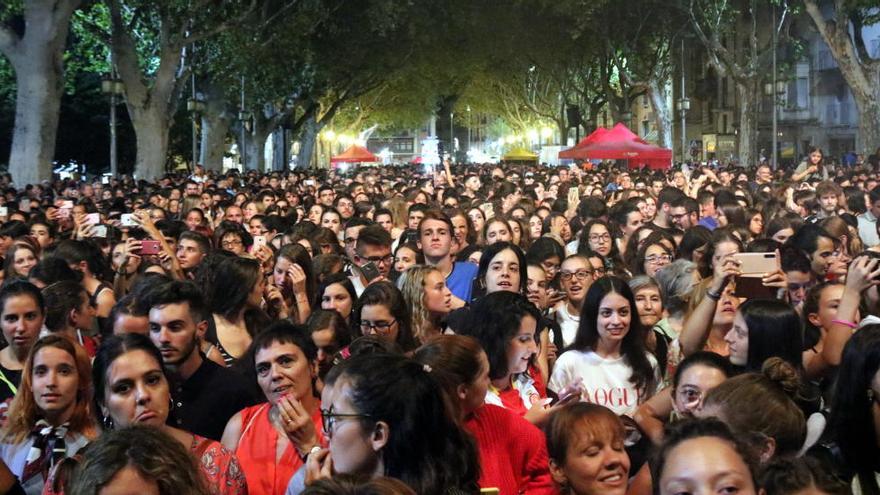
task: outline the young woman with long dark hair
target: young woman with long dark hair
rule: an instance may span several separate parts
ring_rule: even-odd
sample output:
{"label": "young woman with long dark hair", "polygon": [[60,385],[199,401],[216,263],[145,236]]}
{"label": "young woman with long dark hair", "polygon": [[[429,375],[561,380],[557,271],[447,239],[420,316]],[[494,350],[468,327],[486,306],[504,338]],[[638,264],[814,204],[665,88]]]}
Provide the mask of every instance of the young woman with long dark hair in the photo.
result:
{"label": "young woman with long dark hair", "polygon": [[614,277],[603,277],[593,283],[586,295],[577,335],[572,346],[557,359],[548,388],[558,393],[578,380],[582,381],[584,388],[583,399],[608,407],[618,414],[633,415],[639,405],[657,392],[659,383],[658,362],[645,350],[645,331],[639,320],[634,296],[628,285],[621,279]]}

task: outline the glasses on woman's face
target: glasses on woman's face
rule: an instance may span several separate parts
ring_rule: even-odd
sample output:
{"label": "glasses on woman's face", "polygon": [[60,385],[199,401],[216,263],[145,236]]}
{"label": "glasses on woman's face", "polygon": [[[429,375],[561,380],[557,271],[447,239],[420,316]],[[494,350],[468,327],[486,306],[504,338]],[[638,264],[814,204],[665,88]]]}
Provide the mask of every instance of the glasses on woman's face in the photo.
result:
{"label": "glasses on woman's face", "polygon": [[232,239],[228,240],[222,240],[221,244],[223,248],[228,249],[243,246],[243,241],[239,239]]}
{"label": "glasses on woman's face", "polygon": [[669,263],[673,257],[667,254],[662,255],[653,255],[645,257],[645,261],[650,264],[654,265],[662,263]]}
{"label": "glasses on woman's face", "polygon": [[377,333],[375,334],[385,335],[389,333],[392,327],[396,323],[396,319],[389,321],[377,321],[371,322],[366,320],[361,321],[360,325],[361,329],[364,334]]}
{"label": "glasses on woman's face", "polygon": [[332,436],[335,424],[339,421],[342,421],[350,419],[358,419],[371,418],[371,416],[366,414],[344,413],[333,413],[333,405],[328,409],[321,409],[322,419],[322,425],[325,435]]}
{"label": "glasses on woman's face", "polygon": [[607,242],[611,240],[611,237],[609,233],[604,233],[602,234],[590,234],[589,237],[589,241],[592,242]]}
{"label": "glasses on woman's face", "polygon": [[580,281],[584,281],[593,276],[594,272],[590,270],[579,270],[575,272],[570,272],[564,271],[560,273],[560,279],[566,282],[570,280],[574,277]]}

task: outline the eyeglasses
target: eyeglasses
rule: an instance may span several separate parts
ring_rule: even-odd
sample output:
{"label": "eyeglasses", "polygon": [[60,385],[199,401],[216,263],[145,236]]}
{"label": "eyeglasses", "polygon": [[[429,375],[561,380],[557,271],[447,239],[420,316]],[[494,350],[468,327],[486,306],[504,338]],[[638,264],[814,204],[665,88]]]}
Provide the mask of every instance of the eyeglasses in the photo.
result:
{"label": "eyeglasses", "polygon": [[593,271],[587,270],[579,270],[575,272],[560,272],[560,279],[563,281],[569,281],[573,276],[580,281],[584,281],[593,276]]}
{"label": "eyeglasses", "polygon": [[645,262],[650,263],[648,264],[668,263],[672,260],[672,256],[668,255],[652,255],[645,258]]}
{"label": "eyeglasses", "polygon": [[611,238],[610,234],[606,233],[604,234],[590,234],[589,237],[589,241],[594,242],[604,241],[606,242],[611,240]]}
{"label": "eyeglasses", "polygon": [[223,248],[228,248],[238,246],[242,246],[243,242],[238,239],[234,239],[236,240],[230,240],[222,241],[221,244]]}
{"label": "eyeglasses", "polygon": [[372,262],[376,264],[388,264],[392,263],[393,259],[393,255],[389,254],[384,256],[365,257],[359,255],[360,258],[368,262]]}
{"label": "eyeglasses", "polygon": [[322,419],[322,426],[325,434],[332,435],[334,427],[337,421],[342,420],[364,418],[372,418],[372,416],[365,414],[343,413],[333,413],[333,406],[329,410],[321,409]]}
{"label": "eyeglasses", "polygon": [[372,322],[364,320],[360,324],[361,329],[365,334],[374,331],[378,334],[382,334],[383,335],[389,333],[392,326],[396,323],[396,319],[389,321],[380,321]]}

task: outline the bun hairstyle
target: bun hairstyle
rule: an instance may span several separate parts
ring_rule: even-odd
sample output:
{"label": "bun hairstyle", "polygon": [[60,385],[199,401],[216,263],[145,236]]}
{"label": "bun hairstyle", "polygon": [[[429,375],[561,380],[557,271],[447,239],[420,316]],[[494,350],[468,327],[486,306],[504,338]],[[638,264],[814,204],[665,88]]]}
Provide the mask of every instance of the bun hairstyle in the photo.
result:
{"label": "bun hairstyle", "polygon": [[799,392],[802,383],[798,371],[790,364],[778,357],[767,359],[763,365],[760,373],[745,373],[727,380],[707,393],[703,408],[715,408],[719,415],[728,425],[737,437],[749,439],[755,446],[763,440],[761,436],[774,439],[776,444],[775,455],[794,455],[799,451],[806,437],[806,423],[804,415],[800,408],[796,405],[795,400],[800,398]]}

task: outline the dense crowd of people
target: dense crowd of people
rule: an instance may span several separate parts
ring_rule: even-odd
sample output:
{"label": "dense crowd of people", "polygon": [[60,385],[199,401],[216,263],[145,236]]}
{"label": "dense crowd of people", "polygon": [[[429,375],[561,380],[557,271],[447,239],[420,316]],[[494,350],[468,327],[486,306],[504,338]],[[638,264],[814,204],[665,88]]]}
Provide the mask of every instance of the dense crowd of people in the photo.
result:
{"label": "dense crowd of people", "polygon": [[686,165],[667,170],[628,169],[611,163],[553,167],[529,164],[357,169],[255,173],[193,171],[156,180],[63,180],[20,188],[0,179],[0,251],[3,255],[0,320],[5,347],[0,350],[0,493],[284,495],[305,494],[759,494],[880,494],[880,241],[880,190],[876,169],[828,167],[817,148],[793,172]]}

